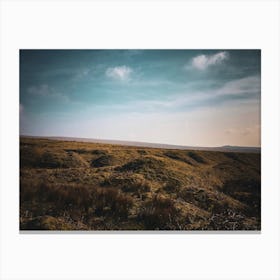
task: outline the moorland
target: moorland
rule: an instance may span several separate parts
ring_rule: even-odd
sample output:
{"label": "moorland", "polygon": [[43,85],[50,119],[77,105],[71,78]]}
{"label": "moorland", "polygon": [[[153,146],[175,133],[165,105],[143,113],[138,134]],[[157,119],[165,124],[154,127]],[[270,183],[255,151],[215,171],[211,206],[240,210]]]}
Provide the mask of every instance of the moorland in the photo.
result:
{"label": "moorland", "polygon": [[58,140],[39,138],[20,137],[20,230],[183,230],[261,230],[261,153],[166,149],[162,148],[138,147],[122,145]]}

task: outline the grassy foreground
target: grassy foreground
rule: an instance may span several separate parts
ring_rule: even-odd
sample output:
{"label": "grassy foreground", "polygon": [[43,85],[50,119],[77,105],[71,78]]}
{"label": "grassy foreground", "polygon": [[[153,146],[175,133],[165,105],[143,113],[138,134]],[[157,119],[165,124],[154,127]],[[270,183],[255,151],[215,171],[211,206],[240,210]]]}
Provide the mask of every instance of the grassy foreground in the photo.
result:
{"label": "grassy foreground", "polygon": [[260,203],[261,191],[260,154],[201,151],[177,150],[132,147],[117,145],[51,140],[21,137],[20,142],[20,230],[27,230],[260,230],[261,226]]}

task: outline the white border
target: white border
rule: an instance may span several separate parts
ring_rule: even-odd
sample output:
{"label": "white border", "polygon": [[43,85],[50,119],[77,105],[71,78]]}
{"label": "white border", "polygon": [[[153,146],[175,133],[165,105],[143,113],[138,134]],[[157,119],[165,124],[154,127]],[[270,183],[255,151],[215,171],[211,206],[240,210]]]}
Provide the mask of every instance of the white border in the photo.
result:
{"label": "white border", "polygon": [[[0,195],[1,225],[1,260],[0,275],[2,279],[193,279],[279,279],[280,275],[279,236],[279,203],[279,76],[279,1],[145,1],[141,2],[117,1],[68,1],[1,1],[1,118],[1,191]],[[35,235],[19,234],[18,225],[18,144],[19,76],[18,51],[22,48],[157,48],[216,49],[247,48],[262,49],[262,234],[182,234],[178,235],[138,234],[109,234],[67,234]]]}

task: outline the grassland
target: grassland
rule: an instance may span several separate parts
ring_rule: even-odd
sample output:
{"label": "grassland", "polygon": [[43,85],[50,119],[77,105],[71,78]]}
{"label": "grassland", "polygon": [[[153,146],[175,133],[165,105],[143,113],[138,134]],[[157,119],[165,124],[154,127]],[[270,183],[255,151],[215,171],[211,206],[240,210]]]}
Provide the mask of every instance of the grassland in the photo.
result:
{"label": "grassland", "polygon": [[261,192],[260,153],[245,153],[206,151],[159,149],[116,145],[54,140],[21,137],[20,142],[20,230],[27,230],[260,230],[261,224],[260,206]]}

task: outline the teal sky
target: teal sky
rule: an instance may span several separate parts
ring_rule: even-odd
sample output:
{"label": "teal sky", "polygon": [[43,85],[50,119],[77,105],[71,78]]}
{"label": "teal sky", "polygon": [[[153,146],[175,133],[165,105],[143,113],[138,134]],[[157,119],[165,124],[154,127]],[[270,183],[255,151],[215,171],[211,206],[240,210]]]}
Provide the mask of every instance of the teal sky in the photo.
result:
{"label": "teal sky", "polygon": [[260,146],[260,97],[261,93],[260,82],[261,68],[260,64],[261,54],[259,50],[20,50],[20,131],[21,135],[83,137],[90,138],[123,140],[198,146],[214,146],[227,145]]}

